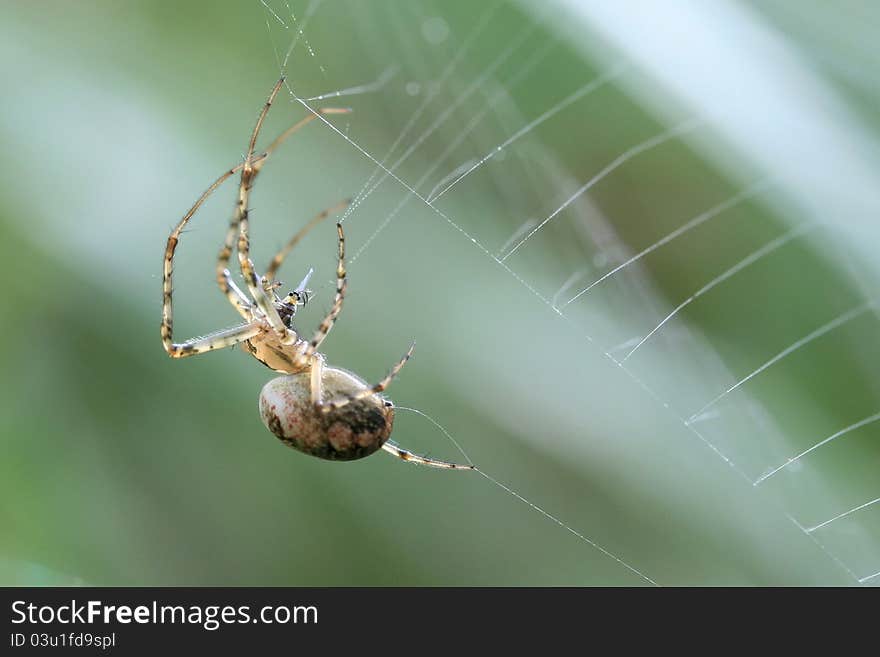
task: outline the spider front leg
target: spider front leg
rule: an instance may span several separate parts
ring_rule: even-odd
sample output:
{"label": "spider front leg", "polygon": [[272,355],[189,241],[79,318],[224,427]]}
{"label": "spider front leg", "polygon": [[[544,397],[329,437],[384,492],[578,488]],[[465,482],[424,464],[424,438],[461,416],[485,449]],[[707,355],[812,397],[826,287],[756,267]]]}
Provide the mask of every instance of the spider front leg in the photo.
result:
{"label": "spider front leg", "polygon": [[337,221],[338,249],[337,280],[336,293],[332,307],[320,324],[312,339],[301,353],[298,360],[303,366],[308,365],[316,354],[318,349],[331,330],[337,317],[341,312],[347,287],[347,274],[345,266],[345,239],[342,224]]}
{"label": "spider front leg", "polygon": [[[256,140],[266,115],[284,80],[282,77],[274,88],[259,117],[250,141],[248,155],[244,163],[238,166],[236,170],[248,167],[248,173],[242,172],[238,205],[227,230],[223,245],[219,251],[216,268],[216,280],[221,290],[238,312],[242,314],[243,303],[250,307],[250,301],[234,286],[229,271],[229,263],[234,248],[239,238],[242,217],[247,218],[247,206],[249,194],[257,176],[265,162],[272,153],[276,149],[293,134],[318,117],[326,115],[350,113],[351,109],[339,108],[323,108],[297,122],[282,133],[259,155],[254,155]],[[289,332],[279,333],[284,323],[274,321],[275,312],[269,309],[267,317],[278,334],[290,337]],[[244,268],[254,271],[253,262],[246,262]],[[265,299],[261,299],[261,309],[267,313]],[[288,252],[295,243],[292,239],[287,248]],[[268,278],[270,283],[274,275],[274,270]],[[331,208],[327,213],[333,212],[337,208]],[[300,239],[305,232],[305,228],[300,234]],[[246,225],[244,233],[248,234]]]}
{"label": "spider front leg", "polygon": [[253,315],[253,305],[249,299],[233,280],[230,271],[224,268],[220,275],[221,285],[221,289],[227,297],[230,303],[243,318],[248,319],[252,319]]}
{"label": "spider front leg", "polygon": [[[192,355],[217,348],[218,345],[225,346],[246,340],[263,330],[261,326],[255,333],[251,330],[258,325],[251,324],[221,332],[223,335],[215,334],[215,338],[221,342],[207,342],[203,339],[197,339],[178,344],[173,343],[173,260],[183,229],[208,197],[227,179],[244,166],[239,165],[222,174],[199,198],[181,219],[169,235],[163,261],[163,298],[161,327],[160,331],[164,349],[174,358]],[[254,319],[248,311],[242,315],[250,322]],[[240,296],[245,296],[239,291]]]}
{"label": "spider front leg", "polygon": [[254,153],[256,141],[265,118],[284,81],[283,76],[273,88],[259,116],[253,131],[241,173],[238,202],[233,221],[238,224],[239,236],[237,245],[239,262],[242,275],[253,300],[282,344],[293,344],[297,339],[296,333],[288,329],[262,284],[261,277],[257,275],[254,265],[249,256],[249,210],[248,205],[250,192],[260,168],[260,163],[266,158],[261,158],[259,162],[254,163]]}
{"label": "spider front leg", "polygon": [[[276,335],[282,344],[287,345],[293,344],[298,339],[298,335],[286,326],[262,282],[262,277],[257,274],[253,263],[249,256],[249,249],[247,208],[241,214],[238,247],[238,254],[241,272],[251,296]],[[242,194],[243,199],[246,192],[243,181]]]}
{"label": "spider front leg", "polygon": [[268,283],[272,283],[279,269],[288,255],[293,249],[305,236],[309,231],[322,221],[331,215],[343,210],[351,204],[352,199],[347,199],[335,205],[322,211],[316,215],[287,242],[273,257],[266,270],[264,277]]}
{"label": "spider front leg", "polygon": [[[216,268],[216,279],[221,291],[240,315],[251,314],[252,302],[238,287],[233,280],[229,268],[230,259],[236,242],[236,237],[239,231],[240,213],[239,205],[237,206],[218,256]],[[244,168],[246,163],[242,163],[235,170],[240,170]]]}
{"label": "spider front leg", "polygon": [[182,343],[171,343],[170,327],[167,334],[163,327],[162,335],[165,348],[168,354],[173,358],[181,358],[208,352],[236,345],[257,336],[265,331],[265,325],[258,320],[250,323],[217,331],[202,337],[191,339]]}

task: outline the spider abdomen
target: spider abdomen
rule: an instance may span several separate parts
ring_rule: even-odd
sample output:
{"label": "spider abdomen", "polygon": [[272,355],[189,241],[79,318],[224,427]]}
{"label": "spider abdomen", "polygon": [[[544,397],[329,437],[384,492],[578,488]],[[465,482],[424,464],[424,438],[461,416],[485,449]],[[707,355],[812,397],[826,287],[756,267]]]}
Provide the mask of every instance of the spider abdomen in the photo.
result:
{"label": "spider abdomen", "polygon": [[[345,461],[366,457],[381,448],[391,434],[394,416],[393,405],[379,395],[372,395],[326,412],[312,402],[310,373],[304,372],[276,378],[268,382],[261,391],[259,403],[261,418],[266,427],[285,444],[304,453],[330,460]],[[328,400],[347,397],[365,389],[367,385],[361,378],[338,368],[324,367],[322,375],[323,398]]]}

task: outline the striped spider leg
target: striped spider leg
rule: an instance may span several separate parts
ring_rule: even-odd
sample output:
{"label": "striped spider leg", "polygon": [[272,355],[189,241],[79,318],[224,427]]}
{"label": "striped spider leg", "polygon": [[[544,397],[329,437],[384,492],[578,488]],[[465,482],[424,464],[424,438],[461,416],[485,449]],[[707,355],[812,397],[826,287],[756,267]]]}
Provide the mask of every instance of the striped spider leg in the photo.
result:
{"label": "striped spider leg", "polygon": [[[184,357],[241,343],[274,328],[273,320],[267,317],[265,308],[250,300],[233,281],[227,266],[235,236],[239,229],[242,213],[246,214],[246,206],[249,192],[254,180],[262,165],[275,149],[294,133],[306,125],[318,115],[312,114],[299,121],[276,138],[264,152],[255,155],[254,150],[258,134],[269,108],[285,79],[281,78],[275,86],[267,102],[259,116],[249,144],[248,154],[245,161],[223,173],[198,199],[173,230],[168,239],[165,253],[163,271],[163,303],[161,333],[164,348],[172,358]],[[221,290],[246,323],[178,344],[172,342],[172,278],[174,253],[185,226],[211,194],[230,177],[239,171],[243,172],[238,203],[218,260],[217,280]],[[350,109],[324,108],[317,113],[324,115],[348,113]],[[284,337],[289,339],[290,329],[285,329]],[[330,211],[326,211],[318,217],[327,216]],[[307,299],[304,289],[301,301]],[[273,316],[278,318],[278,312],[273,309]]]}
{"label": "striped spider leg", "polygon": [[[272,380],[265,385],[260,396],[261,416],[266,427],[286,444],[302,452],[330,460],[353,460],[367,456],[380,448],[405,461],[444,469],[471,470],[475,467],[420,456],[388,442],[393,425],[394,409],[392,402],[381,395],[412,355],[415,344],[379,383],[371,386],[355,374],[325,364],[325,359],[317,350],[328,334],[341,311],[347,287],[347,272],[345,266],[345,239],[342,224],[337,222],[338,264],[336,294],[331,308],[308,343],[299,340],[294,347],[307,346],[298,350],[287,369],[274,367],[261,358],[261,346],[271,344],[272,340],[248,340],[244,345],[254,356],[273,368],[289,374]],[[273,262],[279,265],[289,251],[282,250]],[[273,350],[284,354],[284,346],[276,345]],[[278,267],[269,269],[273,276]],[[299,241],[295,235],[291,242]]]}
{"label": "striped spider leg", "polygon": [[325,108],[302,119],[276,138],[262,154],[255,156],[256,141],[268,112],[284,82],[283,76],[273,88],[259,115],[251,136],[247,153],[241,169],[238,203],[219,254],[216,271],[218,285],[234,306],[239,306],[243,300],[229,274],[228,265],[237,236],[238,256],[241,272],[253,300],[283,344],[289,345],[296,342],[297,336],[283,321],[262,283],[249,256],[249,240],[248,236],[249,218],[249,196],[257,175],[270,154],[289,137],[320,115],[347,113],[349,109]]}
{"label": "striped spider leg", "polygon": [[[337,223],[338,260],[336,293],[333,304],[309,341],[301,338],[293,326],[295,311],[309,300],[310,294],[306,288],[312,269],[295,289],[282,298],[277,293],[276,274],[290,252],[312,228],[329,216],[349,206],[346,200],[316,215],[287,242],[271,260],[264,275],[259,275],[249,254],[249,197],[256,177],[272,152],[295,132],[321,114],[345,113],[349,110],[326,108],[301,120],[282,133],[262,153],[256,153],[256,142],[269,109],[285,80],[278,80],[258,117],[244,161],[221,175],[197,200],[169,235],[164,257],[161,337],[166,353],[177,359],[237,344],[272,370],[286,374],[267,383],[260,396],[261,417],[268,428],[285,443],[303,452],[331,460],[355,460],[382,449],[403,460],[439,468],[468,470],[475,468],[417,455],[388,442],[393,425],[394,405],[381,395],[411,356],[414,345],[380,382],[371,386],[351,372],[325,365],[325,358],[318,350],[341,312],[347,287],[345,260],[345,237],[341,223]],[[220,289],[245,323],[177,344],[172,341],[172,290],[173,258],[184,228],[204,202],[228,178],[241,172],[237,205],[218,256],[216,277]],[[238,258],[247,293],[234,284],[228,266],[234,248],[238,250]]]}

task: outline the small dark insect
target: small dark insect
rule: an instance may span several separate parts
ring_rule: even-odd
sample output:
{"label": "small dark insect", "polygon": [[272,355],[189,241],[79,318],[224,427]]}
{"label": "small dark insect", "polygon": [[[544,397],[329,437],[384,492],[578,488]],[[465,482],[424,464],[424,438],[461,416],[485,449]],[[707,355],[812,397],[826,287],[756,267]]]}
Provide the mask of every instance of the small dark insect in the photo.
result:
{"label": "small dark insect", "polygon": [[[285,374],[268,382],[260,394],[260,415],[266,427],[284,443],[304,453],[330,460],[355,460],[369,455],[381,448],[403,460],[439,468],[471,470],[475,467],[419,456],[388,442],[393,427],[394,409],[392,402],[381,395],[412,355],[414,344],[381,382],[371,386],[352,373],[325,364],[325,357],[317,351],[341,312],[347,287],[343,225],[337,222],[338,248],[337,282],[334,303],[310,340],[303,339],[292,324],[298,307],[306,304],[312,295],[306,288],[312,269],[294,290],[280,297],[275,275],[289,253],[308,231],[331,214],[348,206],[348,200],[317,214],[274,256],[263,275],[259,275],[249,255],[249,196],[258,173],[273,151],[287,138],[319,115],[342,114],[349,110],[324,108],[291,126],[258,155],[255,151],[258,135],[268,112],[284,81],[284,77],[276,83],[256,122],[244,162],[223,173],[199,198],[169,235],[164,257],[161,335],[165,351],[174,359],[200,354],[237,344],[269,368]],[[184,227],[212,192],[240,170],[239,198],[216,265],[216,278],[220,289],[245,322],[180,344],[172,341],[172,275],[174,254]],[[249,297],[234,282],[227,266],[235,249]]]}

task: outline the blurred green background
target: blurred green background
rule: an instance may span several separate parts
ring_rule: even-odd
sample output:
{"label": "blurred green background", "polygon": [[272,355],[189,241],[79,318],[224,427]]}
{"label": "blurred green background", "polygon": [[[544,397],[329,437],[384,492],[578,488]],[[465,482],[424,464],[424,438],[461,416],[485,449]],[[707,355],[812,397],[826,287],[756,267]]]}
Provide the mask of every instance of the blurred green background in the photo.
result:
{"label": "blurred green background", "polygon": [[[871,302],[876,281],[878,84],[871,27],[880,24],[880,10],[870,3],[842,3],[831,18],[822,3],[683,3],[666,7],[672,29],[634,40],[645,18],[631,13],[618,34],[610,3],[417,1],[6,3],[0,10],[2,176],[0,190],[6,269],[0,408],[0,584],[193,585],[643,585],[847,585],[880,583],[880,427],[868,420],[756,485],[758,479],[809,447],[880,412],[878,320]],[[261,263],[313,214],[382,180],[376,160],[394,171],[345,218],[351,264],[347,304],[324,348],[330,362],[377,381],[416,338],[417,353],[387,393],[398,405],[419,409],[444,426],[482,470],[565,524],[571,532],[480,475],[418,468],[383,455],[344,465],[311,459],[281,445],[260,424],[256,395],[273,373],[237,350],[172,362],[159,341],[161,260],[168,231],[211,181],[243,156],[257,111],[283,69],[293,92],[313,106],[350,106],[354,113],[311,125],[271,158],[252,196],[252,243]],[[213,284],[213,263],[237,194],[232,181],[207,202],[181,241],[175,273],[175,337],[181,339],[231,325],[236,318]],[[308,334],[332,301],[336,231],[330,222],[311,233],[289,260],[280,278],[294,284],[312,266],[317,299],[297,319]],[[456,461],[463,458],[441,431],[417,413],[399,412],[393,439],[410,450]],[[638,259],[567,306],[564,302],[623,262],[756,183],[768,185]],[[287,90],[266,121],[263,143],[307,113]],[[705,68],[718,87],[685,78],[699,69],[666,65],[665,79],[645,63],[677,48]],[[581,187],[635,147],[696,116],[693,129],[622,160],[575,199]],[[801,224],[811,229],[699,293],[723,273]],[[685,422],[714,398],[792,346],[796,348],[710,407],[708,416]],[[431,206],[421,197],[487,158]],[[743,55],[731,71],[711,65],[724,43]],[[620,365],[619,360],[681,303],[698,295]],[[772,82],[767,93],[740,87],[730,71]],[[733,93],[743,107],[712,114],[722,94]],[[504,253],[547,218],[547,223],[507,258]],[[613,80],[586,87],[611,71]]]}

